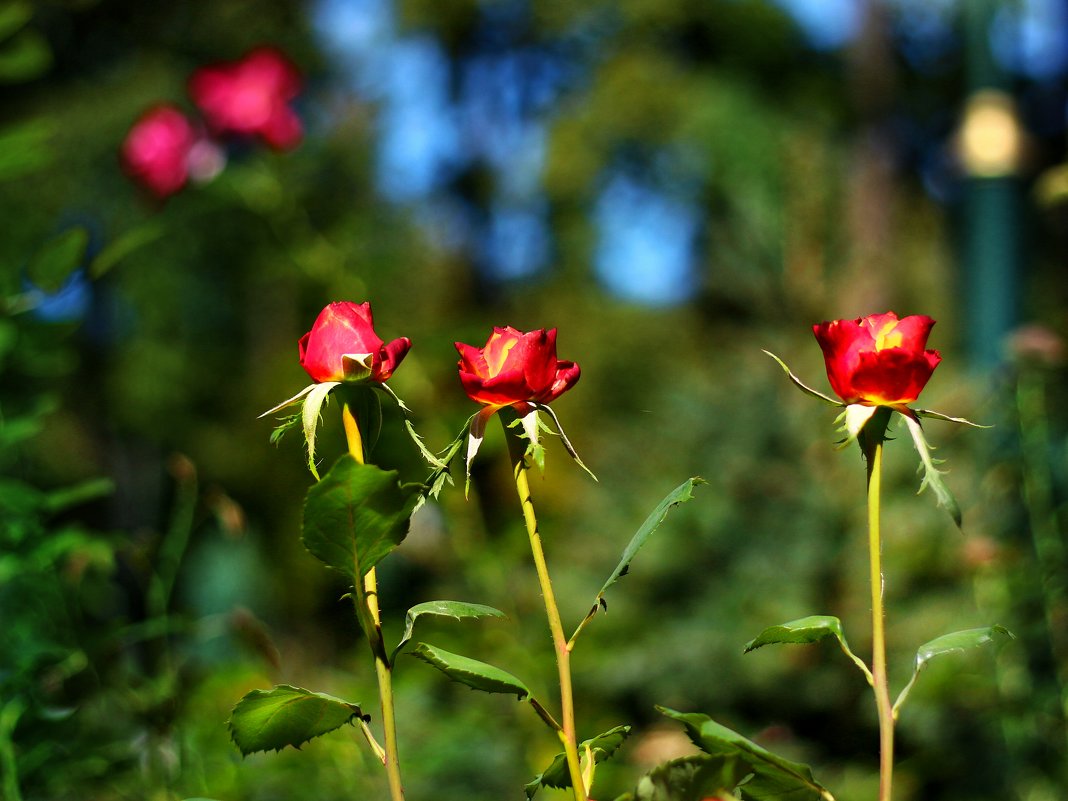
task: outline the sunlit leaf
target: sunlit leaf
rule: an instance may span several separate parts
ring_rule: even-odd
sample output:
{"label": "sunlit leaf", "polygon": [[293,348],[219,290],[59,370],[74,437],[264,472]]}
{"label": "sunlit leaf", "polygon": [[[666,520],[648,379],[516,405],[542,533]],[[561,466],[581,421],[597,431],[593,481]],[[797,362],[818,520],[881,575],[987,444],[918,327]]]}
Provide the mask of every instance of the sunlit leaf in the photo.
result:
{"label": "sunlit leaf", "polygon": [[[598,764],[612,757],[629,735],[632,727],[623,724],[579,744],[578,751],[582,755],[588,751],[593,755],[594,763]],[[559,753],[545,771],[525,786],[526,797],[532,799],[539,788],[544,786],[561,789],[570,788],[572,784],[565,753]]]}
{"label": "sunlit leaf", "polygon": [[694,487],[705,482],[701,477],[691,477],[671,491],[648,516],[625,548],[620,561],[599,591],[588,614],[572,637],[572,642],[584,626],[602,607],[607,608],[605,593],[623,576],[627,574],[633,559],[649,538],[660,526],[671,509],[692,499]]}
{"label": "sunlit leaf", "polygon": [[396,547],[407,534],[410,516],[418,494],[418,487],[399,485],[397,471],[385,471],[372,464],[360,464],[346,454],[341,457],[323,478],[309,489],[305,502],[302,541],[308,550],[327,565],[343,573],[356,582]]}
{"label": "sunlit leaf", "polygon": [[86,229],[79,227],[73,227],[52,239],[35,253],[27,268],[27,276],[34,284],[46,293],[53,293],[58,291],[70,276],[83,262],[89,239]]}
{"label": "sunlit leaf", "polygon": [[515,694],[520,701],[530,697],[530,691],[522,681],[508,672],[489,664],[460,655],[451,653],[426,643],[419,643],[410,655],[428,663],[442,672],[451,680],[488,693]]}
{"label": "sunlit leaf", "polygon": [[1014,639],[1014,635],[1001,624],[953,632],[939,637],[924,644],[917,650],[912,677],[897,699],[893,707],[894,716],[896,717],[900,708],[906,700],[915,682],[921,671],[931,659],[951,653],[960,653],[992,643],[1001,638]]}
{"label": "sunlit leaf", "polygon": [[871,684],[872,678],[867,666],[849,649],[839,618],[832,616],[809,616],[764,629],[758,636],[745,645],[744,653],[748,653],[765,645],[774,644],[812,644],[828,638],[834,638],[842,650],[862,671]]}
{"label": "sunlit leaf", "polygon": [[419,618],[425,616],[448,617],[457,620],[488,617],[506,618],[505,614],[499,610],[489,606],[467,602],[444,600],[436,600],[419,604],[410,608],[406,614],[405,623],[405,628],[400,641],[394,649],[389,661],[394,662],[397,655],[411,639],[416,622]]}
{"label": "sunlit leaf", "polygon": [[735,758],[754,775],[745,785],[746,796],[758,801],[834,801],[831,793],[814,779],[808,766],[790,761],[778,756],[700,713],[683,713],[657,706],[661,713],[683,724],[690,738],[697,746],[710,755]]}
{"label": "sunlit leaf", "polygon": [[232,739],[244,755],[260,751],[280,750],[286,746],[300,747],[306,741],[339,728],[364,714],[358,705],[326,694],[313,692],[289,685],[279,685],[267,691],[254,690],[245,695],[234,708],[228,723]]}

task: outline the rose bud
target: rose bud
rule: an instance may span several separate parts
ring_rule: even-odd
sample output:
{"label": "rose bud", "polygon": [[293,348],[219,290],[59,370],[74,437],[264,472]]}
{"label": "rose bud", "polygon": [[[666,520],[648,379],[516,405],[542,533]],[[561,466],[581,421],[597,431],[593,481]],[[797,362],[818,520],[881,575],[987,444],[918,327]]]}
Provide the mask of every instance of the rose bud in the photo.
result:
{"label": "rose bud", "polygon": [[385,344],[374,331],[370,303],[334,302],[323,309],[310,330],[298,342],[300,364],[316,383],[368,380],[380,383],[388,380],[411,347],[410,339],[402,337]]}
{"label": "rose bud", "polygon": [[295,147],[302,138],[302,122],[288,104],[299,94],[302,80],[295,65],[279,51],[266,46],[252,50],[239,61],[208,66],[198,69],[189,80],[189,91],[193,100],[201,110],[210,128],[218,134],[230,133],[245,136],[257,136],[275,150],[286,150]]}
{"label": "rose bud", "polygon": [[512,406],[523,414],[527,402],[547,404],[572,387],[580,378],[580,368],[575,362],[558,360],[556,354],[557,329],[541,329],[524,333],[510,327],[495,328],[482,349],[458,342],[454,344],[461,356],[458,364],[460,379],[467,394],[473,401],[490,406]]}
{"label": "rose bud", "polygon": [[183,189],[189,177],[189,155],[197,141],[193,126],[182,112],[173,106],[161,105],[148,111],[137,120],[128,133],[121,147],[121,159],[124,170],[135,180],[159,198],[165,198]]}
{"label": "rose bud", "polygon": [[925,349],[930,331],[935,322],[932,318],[920,315],[900,319],[892,312],[850,320],[838,320],[814,325],[813,330],[824,354],[828,378],[833,390],[847,404],[860,404],[870,406],[897,406],[915,401],[941,360],[939,352]]}

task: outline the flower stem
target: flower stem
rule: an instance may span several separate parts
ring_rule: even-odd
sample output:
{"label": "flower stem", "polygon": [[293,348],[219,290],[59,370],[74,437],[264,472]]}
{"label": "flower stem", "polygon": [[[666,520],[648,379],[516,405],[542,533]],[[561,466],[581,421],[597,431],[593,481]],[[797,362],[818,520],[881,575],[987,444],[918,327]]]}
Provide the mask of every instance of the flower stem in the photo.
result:
{"label": "flower stem", "polygon": [[513,465],[514,477],[539,581],[555,652],[559,678],[562,714],[562,728],[557,732],[564,748],[566,760],[576,801],[588,801],[587,793],[578,752],[568,642],[564,633],[545,558],[529,486],[528,476],[529,468],[525,454],[525,441],[505,424],[505,433]]}
{"label": "flower stem", "polygon": [[[392,682],[392,668],[387,655],[383,640],[375,569],[372,567],[354,587],[357,604],[357,616],[368,639],[374,658],[379,687],[384,736],[384,762],[392,801],[405,801],[401,779]],[[342,405],[343,422],[349,453],[360,465],[365,463],[363,441],[355,413],[348,403]]]}
{"label": "flower stem", "polygon": [[879,723],[880,741],[880,764],[879,801],[891,801],[894,735],[894,718],[890,699],[886,663],[886,654],[883,599],[883,577],[881,561],[880,502],[883,438],[881,433],[869,440],[865,448],[868,473],[868,510],[873,652],[872,663],[872,678]]}

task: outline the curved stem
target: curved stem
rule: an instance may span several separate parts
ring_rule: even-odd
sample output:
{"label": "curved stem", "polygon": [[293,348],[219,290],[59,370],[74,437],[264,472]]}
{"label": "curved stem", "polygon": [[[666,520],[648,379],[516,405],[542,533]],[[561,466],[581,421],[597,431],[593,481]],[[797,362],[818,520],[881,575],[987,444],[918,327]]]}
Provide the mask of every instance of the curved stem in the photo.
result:
{"label": "curved stem", "polygon": [[868,510],[873,652],[872,665],[872,677],[879,723],[880,739],[880,768],[879,801],[891,801],[894,734],[894,716],[890,699],[886,663],[883,593],[883,577],[881,561],[880,500],[883,441],[880,435],[867,449],[868,479]]}
{"label": "curved stem", "polygon": [[577,745],[576,729],[568,643],[564,633],[545,558],[529,487],[528,474],[529,470],[525,456],[525,442],[505,425],[505,433],[514,467],[514,477],[539,581],[555,651],[559,677],[562,713],[562,726],[558,733],[563,746],[576,801],[588,801]]}
{"label": "curved stem", "polygon": [[[383,640],[375,569],[372,567],[354,587],[357,605],[357,615],[368,639],[374,658],[379,687],[384,736],[384,762],[392,801],[403,801],[404,797],[401,779],[392,682],[392,667],[389,662]],[[360,464],[365,464],[363,441],[356,416],[349,404],[343,403],[342,414],[349,454]]]}

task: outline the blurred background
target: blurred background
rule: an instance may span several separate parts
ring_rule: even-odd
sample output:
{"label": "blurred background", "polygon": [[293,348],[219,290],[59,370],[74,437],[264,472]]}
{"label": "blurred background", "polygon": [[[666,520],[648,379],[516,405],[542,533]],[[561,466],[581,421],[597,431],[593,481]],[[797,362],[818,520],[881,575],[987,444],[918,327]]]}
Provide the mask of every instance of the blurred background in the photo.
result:
{"label": "blurred background", "polygon": [[[573,630],[644,517],[668,491],[693,474],[708,480],[639,555],[573,653],[580,736],[630,722],[636,733],[598,773],[597,797],[615,798],[656,762],[685,753],[686,742],[652,705],[703,712],[783,754],[806,762],[841,801],[875,798],[877,727],[865,680],[831,645],[741,650],[763,627],[814,613],[840,615],[855,652],[869,655],[863,460],[855,449],[835,451],[834,410],[798,393],[761,349],[777,352],[811,386],[827,387],[812,323],[891,310],[937,318],[930,344],[944,355],[920,405],[996,426],[983,431],[932,421],[926,427],[964,511],[964,535],[918,486],[916,453],[906,436],[889,446],[884,513],[891,683],[901,689],[919,645],[949,631],[1000,622],[1018,636],[1007,646],[934,661],[925,671],[899,723],[897,799],[1060,801],[1068,795],[1068,609],[1065,331],[1068,327],[1068,3],[1063,0],[280,0],[156,3],[115,0],[0,2],[0,798],[18,800],[384,798],[384,776],[352,728],[292,750],[241,759],[224,726],[231,707],[247,690],[282,681],[376,705],[374,673],[339,582],[299,545],[301,499],[311,482],[296,434],[272,447],[262,412],[306,385],[295,343],[330,300],[372,301],[381,337],[410,336],[415,347],[391,382],[432,450],[445,447],[474,409],[456,380],[454,340],[482,345],[494,325],[559,328],[559,356],[581,363],[583,380],[554,406],[597,484],[554,446],[533,489],[566,627]],[[486,603],[507,611],[511,621],[427,626],[423,638],[516,672],[542,697],[552,698],[556,672],[500,431],[492,428],[475,465],[470,501],[453,487],[418,513],[408,540],[379,568],[387,637],[396,640],[409,605],[442,597]],[[287,153],[228,138],[223,169],[162,200],[123,173],[118,150],[139,115],[161,101],[195,114],[185,83],[198,66],[237,59],[262,43],[279,48],[300,68],[303,141]],[[557,750],[538,720],[510,698],[473,693],[405,656],[395,672],[407,796],[445,801],[516,798]],[[374,460],[417,482],[427,471],[390,408]],[[319,433],[324,465],[343,452],[334,406]]]}

